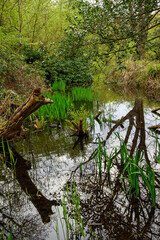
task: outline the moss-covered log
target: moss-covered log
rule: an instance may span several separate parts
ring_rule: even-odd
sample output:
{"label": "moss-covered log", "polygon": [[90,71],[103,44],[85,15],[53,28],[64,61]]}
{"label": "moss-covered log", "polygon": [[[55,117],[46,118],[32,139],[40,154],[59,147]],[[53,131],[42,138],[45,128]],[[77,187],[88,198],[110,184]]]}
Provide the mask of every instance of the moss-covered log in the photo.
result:
{"label": "moss-covered log", "polygon": [[41,92],[40,88],[36,88],[24,103],[16,109],[14,113],[10,118],[6,124],[2,127],[0,127],[0,142],[2,139],[5,140],[16,138],[23,138],[26,133],[27,132],[23,129],[22,125],[24,121],[28,116],[34,112],[39,108],[44,105],[51,103],[53,103],[53,101],[44,97],[41,93]]}

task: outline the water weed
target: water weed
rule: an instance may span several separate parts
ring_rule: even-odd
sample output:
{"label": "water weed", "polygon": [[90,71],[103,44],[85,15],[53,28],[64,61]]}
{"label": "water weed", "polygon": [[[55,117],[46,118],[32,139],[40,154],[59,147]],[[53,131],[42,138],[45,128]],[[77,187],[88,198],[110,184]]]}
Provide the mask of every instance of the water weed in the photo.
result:
{"label": "water weed", "polygon": [[89,88],[76,87],[74,88],[73,88],[71,92],[73,101],[91,101],[92,103],[93,99],[93,91]]}
{"label": "water weed", "polygon": [[95,162],[96,166],[96,169],[98,169],[98,172],[100,179],[102,175],[102,169],[103,159],[105,163],[106,161],[106,157],[107,157],[105,148],[103,144],[102,145],[102,140],[98,138],[98,148],[94,155]]}
{"label": "water weed", "polygon": [[50,88],[54,91],[58,91],[65,92],[66,85],[65,81],[61,81],[63,80],[59,81],[55,81],[51,86],[50,84]]}
{"label": "water weed", "polygon": [[[81,239],[81,236],[85,237],[84,231],[83,220],[81,216],[80,207],[80,200],[77,193],[76,184],[74,180],[72,184],[71,182],[70,188],[67,183],[66,186],[66,190],[64,193],[63,200],[62,198],[61,203],[63,210],[63,217],[65,224],[65,228],[64,230],[64,225],[62,221],[62,217],[60,220],[62,229],[63,229],[63,237],[68,240],[73,239],[73,236],[75,236]],[[57,229],[59,227],[56,227],[57,236],[57,239],[59,239],[59,229]],[[60,216],[60,212],[59,215]]]}
{"label": "water weed", "polygon": [[[137,150],[135,156],[131,158],[128,152],[125,144],[123,143],[121,146],[120,151],[121,161],[123,168],[120,178],[122,182],[122,185],[127,195],[128,193],[130,197],[135,196],[133,197],[138,198],[141,185],[140,183],[140,179],[142,179],[151,196],[151,201],[154,208],[156,204],[155,179],[155,175],[154,171],[144,160],[144,155],[143,151]],[[125,188],[127,188],[125,183],[128,182],[128,189]],[[143,166],[142,162],[144,162]]]}
{"label": "water weed", "polygon": [[60,121],[66,119],[69,111],[72,106],[72,101],[69,94],[67,95],[63,95],[57,92],[54,95],[50,94],[46,94],[46,97],[49,98],[54,101],[54,103],[50,105],[45,105],[38,109],[38,115],[39,119],[43,119],[42,118],[45,120],[47,119],[51,121],[55,120]]}
{"label": "water weed", "polygon": [[155,137],[156,143],[155,154],[154,155],[156,162],[160,164],[160,143],[159,143],[157,135],[153,136]]}
{"label": "water weed", "polygon": [[74,123],[79,124],[80,119],[83,119],[83,130],[86,131],[88,130],[89,124],[87,120],[88,120],[89,113],[88,112],[85,108],[85,105],[82,105],[78,110],[74,110],[74,108],[71,112],[70,110],[70,115]]}

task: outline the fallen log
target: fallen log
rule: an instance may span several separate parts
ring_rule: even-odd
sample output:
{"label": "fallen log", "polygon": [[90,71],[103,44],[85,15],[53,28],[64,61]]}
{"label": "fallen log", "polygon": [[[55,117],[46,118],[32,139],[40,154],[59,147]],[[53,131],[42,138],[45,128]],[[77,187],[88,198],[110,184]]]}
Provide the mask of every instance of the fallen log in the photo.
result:
{"label": "fallen log", "polygon": [[51,103],[53,103],[53,101],[49,99],[44,97],[41,93],[41,89],[40,88],[36,88],[24,103],[17,108],[14,113],[10,118],[6,124],[2,127],[0,125],[0,142],[3,138],[3,140],[7,140],[15,138],[23,138],[25,135],[27,131],[23,129],[22,125],[24,121],[28,116],[34,112],[39,108],[44,105]]}

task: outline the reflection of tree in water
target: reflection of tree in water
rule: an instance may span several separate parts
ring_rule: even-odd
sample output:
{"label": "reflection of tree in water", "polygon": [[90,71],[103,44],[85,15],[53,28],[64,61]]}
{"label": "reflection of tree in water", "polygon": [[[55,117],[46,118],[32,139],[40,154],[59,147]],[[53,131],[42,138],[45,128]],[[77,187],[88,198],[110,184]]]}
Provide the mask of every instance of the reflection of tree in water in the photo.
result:
{"label": "reflection of tree in water", "polygon": [[[123,164],[121,161],[121,153],[118,149],[116,155],[112,156],[111,174],[109,175],[103,164],[104,169],[100,178],[95,167],[94,158],[95,155],[98,151],[98,147],[91,155],[87,161],[83,163],[83,173],[77,185],[77,190],[81,196],[85,196],[84,198],[80,197],[80,204],[82,208],[81,212],[84,219],[84,226],[87,225],[91,227],[97,233],[98,239],[121,239],[125,240],[132,239],[158,239],[160,235],[159,212],[160,206],[158,196],[156,206],[154,209],[150,200],[150,194],[142,180],[139,180],[140,191],[137,199],[132,192],[130,196],[124,192],[124,187],[119,178],[123,170]],[[127,120],[129,122],[123,142],[126,146],[131,159],[136,153],[140,156],[142,152],[145,160],[144,164],[151,167],[154,160],[150,160],[145,141],[146,140],[143,108],[143,104],[142,100],[136,100],[133,108],[130,112],[111,128],[103,142],[106,149],[110,147],[106,144],[113,133],[118,130],[121,124]],[[159,195],[159,174],[155,171],[156,186],[157,190],[157,195]],[[73,173],[77,178],[79,168],[77,167]],[[127,182],[125,182],[125,189],[127,189]],[[95,239],[91,235],[88,239]]]}
{"label": "reflection of tree in water", "polygon": [[[117,176],[120,176],[122,168],[119,155],[113,157],[113,163],[111,167],[111,176],[107,175],[105,168],[101,178],[98,177],[93,161],[93,157],[97,150],[95,150],[91,156],[83,165],[83,174],[77,185],[77,189],[81,197],[82,214],[84,218],[84,224],[91,228],[97,233],[98,239],[145,239],[158,239],[160,226],[158,213],[159,203],[154,209],[149,201],[150,195],[141,181],[141,189],[140,196],[137,200],[133,195],[130,200],[123,190],[122,185]],[[7,155],[8,160],[7,169],[2,170],[2,174],[4,178],[3,184],[1,184],[0,195],[1,200],[0,211],[0,225],[6,234],[10,231],[9,223],[12,222],[14,226],[14,236],[20,240],[25,237],[31,239],[47,239],[47,231],[42,233],[39,227],[43,223],[50,222],[50,216],[52,213],[51,205],[57,205],[56,201],[48,200],[38,189],[30,177],[28,171],[31,167],[29,163],[22,158],[13,148],[12,150],[16,163],[14,167],[10,163],[9,155]],[[124,141],[132,158],[138,148],[139,152],[143,152],[148,165],[153,166],[149,158],[145,142],[145,131],[143,110],[142,101],[137,100],[133,109],[115,125],[108,133],[106,138],[103,142],[104,146],[109,149],[108,141],[118,128],[126,121],[128,122],[128,126],[127,130],[123,128],[123,133],[125,133]],[[62,142],[57,134],[54,143],[51,131],[50,138],[46,135],[47,140],[53,145],[58,143],[60,147]],[[87,239],[96,239],[90,232],[88,227],[88,235]],[[46,152],[52,152],[50,145],[46,146]],[[156,172],[156,182],[158,187],[158,175]],[[73,148],[73,142],[70,142],[69,148]],[[65,148],[64,152],[68,152],[68,148]],[[36,212],[34,215],[32,212],[34,208]],[[41,186],[44,192],[44,185]],[[76,173],[78,175],[78,167]],[[35,142],[38,140],[35,137]],[[15,175],[17,180],[15,182]]]}
{"label": "reflection of tree in water", "polygon": [[[38,239],[46,239],[46,235],[44,238],[44,231],[42,235],[40,228],[40,225],[42,225],[41,218],[44,224],[50,221],[50,217],[53,213],[51,209],[53,205],[58,205],[58,202],[55,200],[49,200],[40,192],[32,181],[27,171],[32,168],[30,162],[23,159],[12,147],[12,153],[14,158],[14,162],[10,154],[6,151],[5,156],[6,154],[5,160],[6,166],[5,168],[1,161],[1,173],[3,177],[3,184],[1,184],[0,195],[1,198],[0,203],[0,213],[2,218],[0,221],[0,225],[5,235],[7,235],[10,231],[12,224],[14,229],[13,233],[13,237],[17,239],[22,239],[25,237],[29,237],[29,239],[35,239],[38,233]],[[7,145],[5,145],[5,149],[7,149]],[[1,154],[3,151],[1,147]],[[39,215],[36,215],[38,211]],[[26,195],[28,196],[26,200]],[[33,206],[36,208],[34,210]],[[33,209],[35,212],[33,214]]]}

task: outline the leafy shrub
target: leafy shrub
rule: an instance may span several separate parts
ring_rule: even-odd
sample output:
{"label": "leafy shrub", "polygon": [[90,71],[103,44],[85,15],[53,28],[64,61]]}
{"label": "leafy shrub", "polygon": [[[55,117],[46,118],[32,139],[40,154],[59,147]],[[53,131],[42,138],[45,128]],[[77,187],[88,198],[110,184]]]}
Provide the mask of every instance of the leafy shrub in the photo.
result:
{"label": "leafy shrub", "polygon": [[45,70],[46,82],[50,84],[54,83],[56,81],[64,81],[67,83],[91,83],[93,78],[89,69],[90,65],[87,59],[84,57],[65,58],[61,57],[57,58],[53,56],[49,57],[42,63],[42,68]]}
{"label": "leafy shrub", "polygon": [[87,120],[89,116],[89,114],[85,107],[85,105],[83,105],[77,110],[74,109],[74,110],[70,112],[71,117],[74,123],[79,124],[80,119],[82,118],[83,120],[83,130],[88,130],[89,124]]}
{"label": "leafy shrub", "polygon": [[154,78],[160,77],[160,64],[153,64],[149,66],[148,69],[148,75],[149,75]]}
{"label": "leafy shrub", "polygon": [[32,63],[36,61],[42,61],[47,52],[46,53],[46,48],[44,47],[38,48],[38,49],[32,46],[28,45],[24,45],[22,48],[22,52],[24,55],[26,63]]}
{"label": "leafy shrub", "polygon": [[6,61],[4,59],[0,59],[0,74],[1,74],[7,71],[8,69],[8,67]]}

